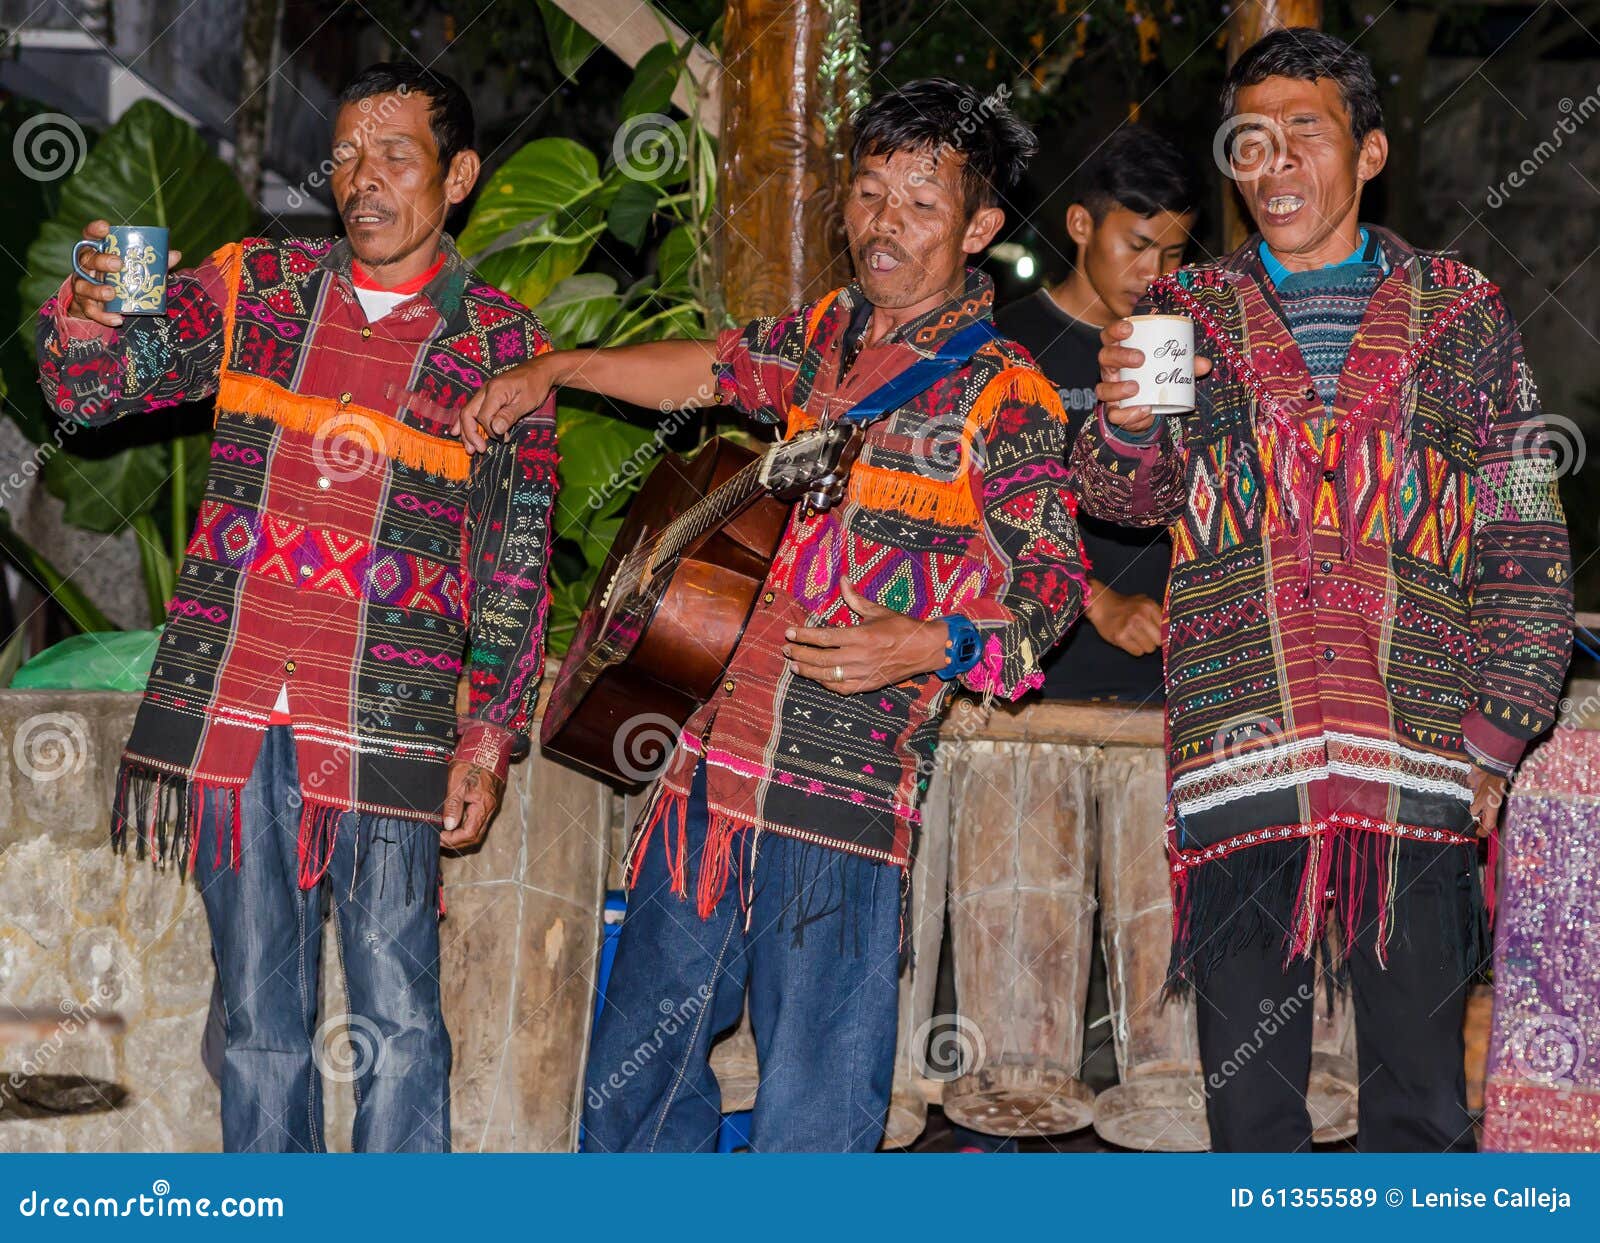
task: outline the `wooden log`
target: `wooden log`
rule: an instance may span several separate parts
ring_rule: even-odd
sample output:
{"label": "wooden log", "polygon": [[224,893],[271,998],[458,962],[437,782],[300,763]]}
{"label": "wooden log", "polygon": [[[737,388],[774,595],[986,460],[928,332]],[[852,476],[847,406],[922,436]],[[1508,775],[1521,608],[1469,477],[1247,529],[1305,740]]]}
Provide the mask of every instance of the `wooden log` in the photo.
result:
{"label": "wooden log", "polygon": [[823,114],[842,109],[850,83],[837,74],[821,72],[829,38],[842,5],[834,0],[728,0],[723,31],[722,125],[715,245],[720,286],[727,311],[738,321],[795,307],[849,280],[850,271],[839,209],[847,125],[827,126]]}
{"label": "wooden log", "polygon": [[975,740],[951,748],[949,817],[952,843],[950,909],[951,949],[959,1011],[956,1038],[963,1060],[960,1075],[944,1086],[945,1115],[971,1129],[998,1135],[1058,1135],[1085,1127],[1091,1122],[1093,1093],[1079,1081],[1094,910],[1095,844],[1092,831],[1091,777],[1095,748]]}
{"label": "wooden log", "polygon": [[975,699],[959,698],[941,724],[941,739],[946,743],[972,739],[991,741],[1047,743],[1103,747],[1164,748],[1164,707],[1135,708],[1107,703],[1079,703],[1067,701],[995,704],[986,714]]}
{"label": "wooden log", "polygon": [[1103,754],[1097,772],[1101,931],[1119,1083],[1100,1093],[1095,1100],[1094,1128],[1102,1138],[1121,1147],[1145,1151],[1201,1151],[1210,1147],[1193,1000],[1163,998],[1170,953],[1172,909],[1164,843],[1165,757],[1158,748],[1121,748]]}
{"label": "wooden log", "polygon": [[448,913],[441,923],[441,983],[443,1008],[455,1051],[451,1078],[453,1146],[466,1151],[570,1151],[575,1150],[601,928],[599,923],[615,802],[610,788],[536,753],[513,768],[504,803],[481,847],[466,854],[446,854],[442,867]]}

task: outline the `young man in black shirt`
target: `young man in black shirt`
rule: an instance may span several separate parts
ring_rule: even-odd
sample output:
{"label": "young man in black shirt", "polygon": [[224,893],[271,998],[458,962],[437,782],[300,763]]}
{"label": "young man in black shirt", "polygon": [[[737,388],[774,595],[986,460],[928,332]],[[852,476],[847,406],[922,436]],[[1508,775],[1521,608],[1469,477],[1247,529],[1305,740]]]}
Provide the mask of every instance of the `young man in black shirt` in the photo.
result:
{"label": "young man in black shirt", "polygon": [[[1075,249],[1074,268],[1066,279],[999,310],[994,321],[1004,334],[1024,345],[1058,389],[1071,422],[1071,440],[1094,409],[1101,327],[1129,314],[1151,281],[1179,267],[1195,221],[1201,186],[1174,145],[1147,128],[1127,125],[1112,135],[1086,163],[1077,178],[1064,224]],[[1171,548],[1165,531],[1119,527],[1080,515],[1081,539],[1090,564],[1091,595],[1085,614],[1045,664],[1044,698],[1162,703],[1161,621]]]}
{"label": "young man in black shirt", "polygon": [[[1148,128],[1125,126],[1112,135],[1075,175],[1064,223],[1073,247],[1074,266],[1067,278],[997,311],[994,321],[1002,333],[1025,347],[1058,390],[1070,422],[1069,444],[1094,413],[1101,327],[1130,314],[1151,281],[1179,267],[1196,218],[1200,187],[1180,153]],[[1044,661],[1043,699],[1100,700],[1159,708],[1164,701],[1161,631],[1172,546],[1164,528],[1122,528],[1080,514],[1080,532],[1092,590],[1082,619]],[[1062,866],[1075,855],[1065,840],[1071,831],[1092,833],[1097,857],[1121,856],[1157,873],[1150,892],[1166,891],[1161,809],[1166,788],[1165,757],[1159,749],[1085,748],[1083,766],[1073,776],[1088,819],[1071,830],[1064,824],[1032,823],[1028,830],[1045,836],[1062,833]],[[1095,1020],[1107,1005],[1122,1017],[1113,1026],[1118,1077],[1125,1079],[1138,1068],[1123,1026],[1132,1017],[1160,1027],[1175,1054],[1194,1045],[1192,1009],[1177,1006],[1152,1019],[1160,999],[1128,991],[1139,977],[1124,966],[1118,971],[1106,970],[1104,1003],[1085,975],[1055,981],[1076,991],[1066,1001]],[[1108,1087],[1111,1077],[1098,1049],[1090,1048],[1080,1075],[1093,1088]],[[1015,756],[990,757],[997,794],[1005,795]],[[1172,1131],[1192,1134],[1204,1120],[1180,1109],[1172,1111]],[[1203,1089],[1196,1060],[1176,1098],[1199,1097]],[[958,1130],[956,1147],[993,1147],[983,1139]],[[1097,888],[1093,872],[1078,879],[1090,890]],[[1104,876],[1098,885],[1103,905],[1108,901]],[[1123,846],[1113,847],[1112,836],[1121,833]]]}

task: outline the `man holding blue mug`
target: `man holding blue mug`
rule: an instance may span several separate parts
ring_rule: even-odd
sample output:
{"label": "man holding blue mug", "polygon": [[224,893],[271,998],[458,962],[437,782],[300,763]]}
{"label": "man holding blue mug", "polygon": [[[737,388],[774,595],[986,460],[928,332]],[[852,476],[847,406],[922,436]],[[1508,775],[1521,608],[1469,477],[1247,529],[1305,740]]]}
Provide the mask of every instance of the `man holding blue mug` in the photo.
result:
{"label": "man holding blue mug", "polygon": [[[498,807],[512,754],[524,752],[542,667],[549,523],[556,473],[555,425],[549,409],[518,425],[516,437],[474,457],[445,434],[478,386],[549,347],[536,316],[473,273],[443,231],[447,213],[470,194],[479,170],[471,105],[456,82],[410,64],[374,64],[343,89],[334,126],[332,187],[345,238],[243,238],[161,283],[166,309],[125,301],[110,279],[153,264],[154,233],[90,223],[76,251],[82,267],[41,310],[37,343],[41,385],[59,415],[94,426],[214,398],[217,412],[206,491],[117,781],[113,836],[194,871],[205,902],[226,1015],[221,1107],[226,1150],[316,1151],[322,1149],[322,1067],[337,1063],[355,1083],[355,1150],[422,1151],[448,1149],[450,1043],[441,1012],[439,978],[439,849],[476,845]],[[323,899],[331,899],[346,974],[348,1015],[317,1014]],[[458,684],[465,674],[471,690],[458,712]]]}
{"label": "man holding blue mug", "polygon": [[164,314],[166,310],[166,280],[168,271],[180,258],[179,252],[167,250],[168,230],[160,226],[113,226],[101,219],[86,226],[83,239],[74,246],[72,264],[77,277],[72,281],[71,314],[113,328],[121,326],[124,314]]}

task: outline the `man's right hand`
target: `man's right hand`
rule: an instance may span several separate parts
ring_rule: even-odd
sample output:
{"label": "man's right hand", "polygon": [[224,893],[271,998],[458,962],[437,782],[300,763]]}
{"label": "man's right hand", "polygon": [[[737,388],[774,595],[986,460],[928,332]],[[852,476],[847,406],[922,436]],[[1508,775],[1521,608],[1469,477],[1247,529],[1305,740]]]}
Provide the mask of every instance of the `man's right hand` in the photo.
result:
{"label": "man's right hand", "polygon": [[[1155,422],[1155,415],[1149,406],[1121,406],[1116,403],[1136,395],[1139,389],[1137,381],[1119,379],[1120,371],[1139,367],[1144,361],[1143,351],[1120,344],[1133,333],[1133,324],[1125,318],[1113,321],[1103,329],[1101,335],[1102,347],[1098,355],[1101,378],[1095,389],[1097,398],[1105,407],[1105,415],[1108,422],[1130,433],[1139,434],[1146,432]],[[1211,372],[1211,361],[1198,355],[1194,361],[1194,372],[1197,380]]]}
{"label": "man's right hand", "polygon": [[559,352],[547,352],[489,379],[473,396],[462,410],[453,434],[459,435],[468,454],[485,451],[490,437],[502,437],[523,416],[541,408],[561,381]]}
{"label": "man's right hand", "polygon": [[1149,595],[1120,593],[1096,581],[1091,583],[1090,600],[1085,616],[1101,637],[1111,644],[1135,656],[1145,656],[1160,649],[1162,642],[1161,629],[1164,618],[1162,605]]}
{"label": "man's right hand", "polygon": [[[75,273],[71,281],[72,298],[65,312],[69,317],[89,320],[102,326],[115,328],[123,323],[123,315],[107,311],[104,304],[118,296],[110,284],[85,279]],[[80,253],[79,265],[91,273],[115,273],[122,268],[122,259],[85,248]],[[83,230],[83,238],[97,242],[107,236],[111,227],[107,221],[100,219],[89,223]],[[168,251],[168,272],[176,268],[181,252]]]}

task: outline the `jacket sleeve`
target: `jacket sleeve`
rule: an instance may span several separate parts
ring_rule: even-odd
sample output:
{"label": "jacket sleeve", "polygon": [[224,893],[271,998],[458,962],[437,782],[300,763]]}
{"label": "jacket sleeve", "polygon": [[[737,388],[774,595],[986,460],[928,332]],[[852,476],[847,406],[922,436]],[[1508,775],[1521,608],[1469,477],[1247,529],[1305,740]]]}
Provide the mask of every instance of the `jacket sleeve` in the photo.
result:
{"label": "jacket sleeve", "polygon": [[1567,420],[1545,420],[1517,326],[1498,296],[1486,300],[1489,340],[1479,357],[1478,380],[1483,400],[1472,541],[1471,622],[1474,638],[1472,663],[1477,702],[1462,717],[1465,746],[1479,766],[1501,775],[1511,775],[1529,742],[1553,723],[1570,654],[1573,608],[1569,539],[1556,481],[1577,447],[1578,430]]}
{"label": "jacket sleeve", "polygon": [[[460,719],[455,758],[488,767],[503,781],[511,760],[529,753],[528,735],[543,672],[549,600],[548,581],[552,513],[558,485],[558,454],[553,397],[542,409],[516,423],[505,440],[491,441],[488,450],[473,456],[462,529],[469,607],[467,671],[469,684],[466,714]],[[530,356],[551,348],[542,328],[530,316],[527,331]]]}
{"label": "jacket sleeve", "polygon": [[[1182,514],[1186,501],[1186,471],[1180,418],[1157,418],[1153,427],[1141,436],[1124,432],[1107,422],[1105,403],[1100,403],[1085,421],[1072,450],[1071,465],[1075,490],[1086,512],[1094,517],[1127,526],[1154,527],[1170,525]],[[1135,309],[1135,313],[1172,313],[1164,294],[1169,278],[1156,284]],[[1204,389],[1198,389],[1197,398],[1204,401]]]}
{"label": "jacket sleeve", "polygon": [[80,424],[100,427],[127,415],[145,413],[212,397],[217,393],[225,337],[224,314],[232,274],[239,260],[239,245],[233,243],[218,250],[197,267],[170,275],[165,315],[126,315],[120,328],[112,328],[67,316],[71,277],[40,310],[35,337],[39,378],[47,403],[61,417]]}
{"label": "jacket sleeve", "polygon": [[991,379],[978,400],[994,411],[980,420],[981,438],[974,445],[975,460],[981,463],[981,515],[994,573],[983,594],[959,609],[980,631],[981,652],[978,663],[961,675],[961,683],[976,693],[1013,700],[1044,682],[1041,662],[1081,613],[1088,592],[1082,552],[1065,462],[1069,426],[1057,392],[1036,369],[1013,366]]}
{"label": "jacket sleeve", "polygon": [[718,398],[758,422],[785,425],[804,347],[805,311],[801,310],[774,317],[760,317],[739,328],[726,329],[718,335],[714,374]]}

